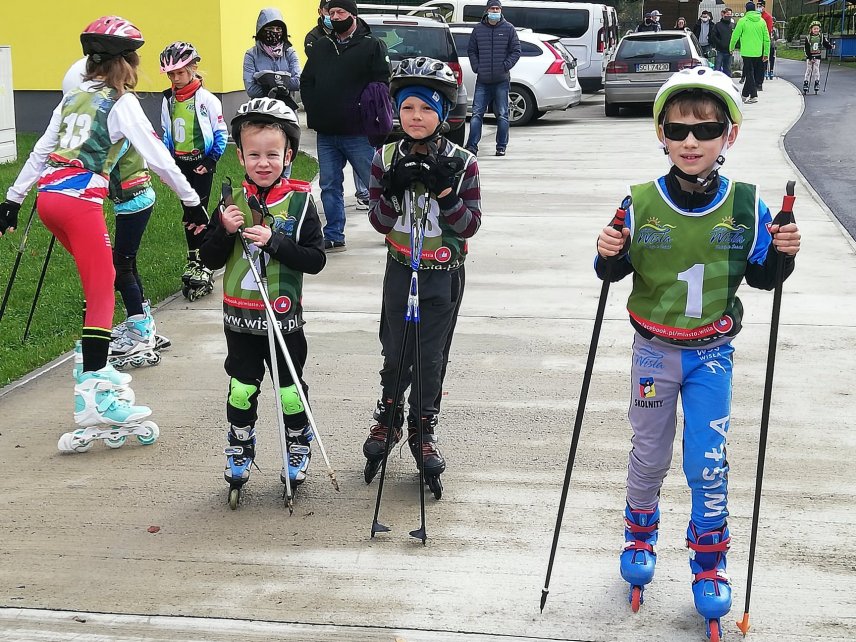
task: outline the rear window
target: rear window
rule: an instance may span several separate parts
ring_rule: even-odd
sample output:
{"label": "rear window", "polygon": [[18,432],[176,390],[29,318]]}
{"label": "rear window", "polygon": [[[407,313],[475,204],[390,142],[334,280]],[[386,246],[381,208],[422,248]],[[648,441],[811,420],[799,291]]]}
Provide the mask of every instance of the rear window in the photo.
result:
{"label": "rear window", "polygon": [[666,59],[688,58],[691,54],[687,37],[680,35],[673,35],[660,38],[626,38],[622,40],[615,58],[621,60],[659,58]]}
{"label": "rear window", "polygon": [[425,27],[414,25],[390,24],[370,24],[370,28],[373,35],[382,40],[387,45],[390,61],[399,61],[403,59],[421,56],[431,57],[444,62],[456,62],[458,58],[447,28]]}
{"label": "rear window", "polygon": [[[502,16],[515,26],[529,28],[536,32],[550,34],[565,38],[579,38],[585,35],[589,29],[589,11],[585,9],[560,9],[525,7],[510,7],[502,6]],[[463,19],[468,22],[477,22],[481,20],[485,12],[485,4],[467,5],[463,7]]]}
{"label": "rear window", "polygon": [[452,33],[457,51],[459,56],[467,56],[468,47],[471,33]]}

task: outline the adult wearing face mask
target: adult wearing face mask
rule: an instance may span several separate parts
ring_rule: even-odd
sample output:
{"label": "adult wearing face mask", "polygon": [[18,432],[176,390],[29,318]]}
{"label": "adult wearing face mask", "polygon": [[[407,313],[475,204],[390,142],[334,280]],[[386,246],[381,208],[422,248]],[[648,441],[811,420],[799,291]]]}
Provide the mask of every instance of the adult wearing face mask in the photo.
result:
{"label": "adult wearing face mask", "polygon": [[[297,55],[288,38],[286,24],[280,11],[275,8],[265,8],[260,11],[257,21],[255,39],[257,44],[246,51],[243,66],[243,76],[245,89],[250,98],[274,97],[285,99],[291,91],[297,91],[300,86],[301,67]],[[289,106],[296,110],[297,105],[292,101]]]}
{"label": "adult wearing face mask", "polygon": [[711,31],[713,26],[712,15],[709,11],[704,10],[695,24],[692,29],[698,40],[702,50],[702,54],[706,57],[708,57],[713,48],[710,39]]}
{"label": "adult wearing face mask", "polygon": [[374,150],[365,134],[359,108],[360,97],[371,83],[388,83],[390,71],[386,47],[382,41],[373,36],[367,24],[358,17],[358,9],[354,0],[330,0],[327,5],[332,31],[306,45],[307,60],[301,79],[301,94],[307,115],[307,126],[317,132],[317,147],[321,196],[326,222],[324,227],[325,249],[328,253],[345,251],[344,165],[350,163],[364,184],[368,186]]}
{"label": "adult wearing face mask", "polygon": [[493,111],[497,119],[496,156],[505,156],[509,138],[508,106],[510,82],[510,70],[519,60],[521,48],[515,27],[502,17],[500,0],[488,0],[485,13],[472,32],[468,46],[468,56],[472,69],[477,75],[474,93],[470,131],[465,148],[476,155],[482,132],[483,118],[489,103],[493,103]]}
{"label": "adult wearing face mask", "polygon": [[661,14],[659,11],[655,10],[645,14],[643,22],[638,25],[635,32],[656,32],[661,30],[661,26],[659,22]]}
{"label": "adult wearing face mask", "polygon": [[774,24],[773,16],[766,10],[766,0],[757,0],[756,6],[759,13],[766,25],[771,40],[770,53],[768,60],[765,63],[765,67],[758,84],[759,91],[762,87],[764,79],[770,76],[768,72],[772,64],[772,60],[775,56],[775,39],[773,38]]}
{"label": "adult wearing face mask", "polygon": [[328,0],[320,0],[320,4],[318,10],[318,18],[316,26],[307,33],[304,42],[304,51],[308,59],[310,46],[321,38],[329,36],[333,33],[332,28],[332,23],[327,6]]}
{"label": "adult wearing face mask", "polygon": [[733,12],[731,8],[725,7],[721,12],[721,20],[714,25],[710,35],[710,43],[716,51],[715,69],[724,73],[730,77],[731,75],[731,62],[732,58],[730,45],[731,37],[735,27],[733,20]]}

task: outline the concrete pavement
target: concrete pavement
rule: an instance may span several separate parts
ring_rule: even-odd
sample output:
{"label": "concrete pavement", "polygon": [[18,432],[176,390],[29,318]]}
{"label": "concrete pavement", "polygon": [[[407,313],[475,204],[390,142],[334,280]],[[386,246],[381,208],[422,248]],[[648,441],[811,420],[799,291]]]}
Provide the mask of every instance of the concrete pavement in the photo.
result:
{"label": "concrete pavement", "polygon": [[[595,238],[632,182],[649,179],[665,168],[648,116],[603,119],[601,97],[587,97],[586,105],[513,131],[507,158],[481,157],[485,224],[471,244],[466,293],[453,349],[439,435],[448,462],[443,500],[427,499],[427,548],[406,536],[418,523],[418,482],[408,449],[391,461],[380,519],[394,531],[369,539],[376,487],[363,484],[361,447],[376,399],[380,359],[377,335],[384,247],[361,213],[349,212],[348,252],[331,256],[322,275],[306,278],[305,301],[310,354],[307,369],[314,411],[343,490],[333,491],[317,456],[290,518],[281,501],[278,448],[269,384],[261,398],[259,462],[238,512],[227,508],[223,469],[225,353],[217,294],[190,305],[178,298],[156,313],[161,329],[175,344],[159,366],[133,372],[137,398],[152,406],[162,434],[156,445],[60,456],[54,447],[59,434],[72,428],[70,362],[0,398],[1,506],[0,639],[195,640],[436,640],[704,640],[703,625],[692,604],[684,538],[690,498],[681,473],[680,446],[664,488],[657,577],[639,614],[631,614],[616,560],[622,540],[631,333],[624,309],[629,282],[612,288],[548,603],[543,615],[538,610],[569,441],[600,286],[591,269]],[[752,641],[856,639],[853,550],[856,442],[850,372],[855,340],[856,261],[851,241],[798,179],[796,214],[806,242],[785,290],[752,606]],[[726,637],[734,640],[743,605],[771,294],[744,289],[741,295],[748,313],[739,338],[729,455],[733,544],[729,560],[735,608],[724,621]],[[771,209],[777,212],[786,181],[799,176],[782,151],[782,135],[801,114],[801,96],[787,83],[769,83],[762,100],[776,100],[777,110],[747,108],[746,127],[725,166],[726,174],[758,182]]]}

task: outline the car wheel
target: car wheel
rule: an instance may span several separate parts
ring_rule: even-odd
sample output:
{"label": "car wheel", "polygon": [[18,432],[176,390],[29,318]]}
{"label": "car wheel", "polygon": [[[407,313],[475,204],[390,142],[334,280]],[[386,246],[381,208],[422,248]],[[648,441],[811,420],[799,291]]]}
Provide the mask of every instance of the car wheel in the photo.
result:
{"label": "car wheel", "polygon": [[620,105],[615,103],[611,103],[605,100],[604,107],[605,116],[610,117],[615,117],[619,116],[620,110]]}
{"label": "car wheel", "polygon": [[534,98],[528,90],[522,87],[516,86],[511,86],[509,93],[509,124],[512,126],[521,126],[530,122],[533,118],[536,111],[536,107]]}
{"label": "car wheel", "polygon": [[544,116],[548,112],[544,111],[535,111],[534,116],[533,114],[533,119],[536,120]]}
{"label": "car wheel", "polygon": [[463,122],[459,128],[450,130],[445,136],[448,140],[462,147],[464,146],[465,142],[465,135],[466,127]]}

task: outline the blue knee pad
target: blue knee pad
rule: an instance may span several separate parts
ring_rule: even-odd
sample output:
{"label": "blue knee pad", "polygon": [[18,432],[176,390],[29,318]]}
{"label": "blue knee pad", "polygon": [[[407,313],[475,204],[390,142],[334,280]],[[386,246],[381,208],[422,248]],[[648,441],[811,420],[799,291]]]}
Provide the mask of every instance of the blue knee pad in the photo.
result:
{"label": "blue knee pad", "polygon": [[258,385],[249,384],[232,377],[230,380],[230,388],[228,400],[229,405],[239,410],[248,410],[252,407],[255,397],[258,393],[259,389]]}
{"label": "blue knee pad", "polygon": [[284,415],[294,415],[302,413],[305,409],[295,384],[293,384],[287,387],[283,387],[279,389],[282,406]]}

